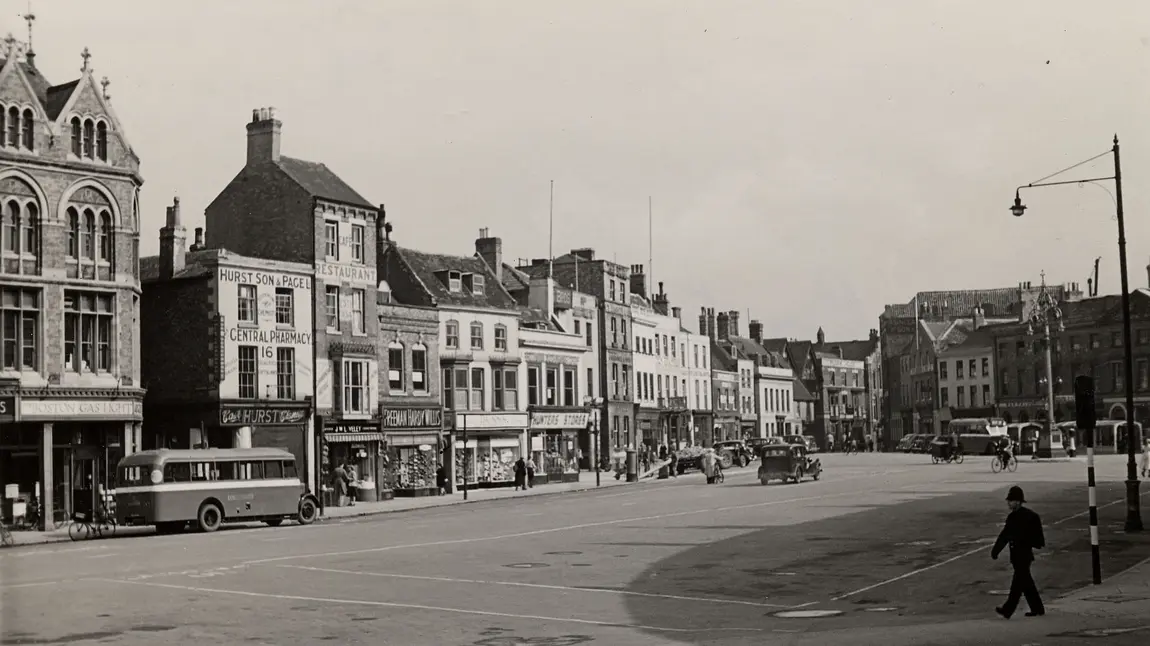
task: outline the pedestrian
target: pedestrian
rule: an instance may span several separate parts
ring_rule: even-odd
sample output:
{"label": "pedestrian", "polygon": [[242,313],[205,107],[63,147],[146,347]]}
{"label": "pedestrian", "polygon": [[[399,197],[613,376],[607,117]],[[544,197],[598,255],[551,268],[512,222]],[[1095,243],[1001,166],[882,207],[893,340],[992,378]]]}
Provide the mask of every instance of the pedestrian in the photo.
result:
{"label": "pedestrian", "polygon": [[446,466],[440,465],[436,472],[436,479],[438,491],[438,495],[442,496],[446,495],[447,481]]}
{"label": "pedestrian", "polygon": [[1141,474],[1145,479],[1150,471],[1150,438],[1146,438],[1143,443],[1143,449],[1139,457],[1141,464]]}
{"label": "pedestrian", "polygon": [[715,479],[715,471],[716,457],[713,449],[706,449],[702,457],[702,466],[706,479],[706,484],[712,484]]}
{"label": "pedestrian", "polygon": [[525,462],[526,472],[526,481],[527,487],[533,488],[536,468],[535,464],[532,458],[528,458]]}
{"label": "pedestrian", "polygon": [[1032,617],[1045,615],[1044,606],[1031,573],[1031,566],[1034,560],[1033,550],[1045,548],[1045,542],[1040,516],[1032,510],[1024,506],[1025,498],[1023,491],[1019,486],[1012,486],[1007,495],[1006,500],[1011,511],[1007,518],[1004,526],[992,549],[991,555],[994,560],[1008,544],[1010,548],[1010,561],[1013,568],[1013,576],[1007,600],[1002,606],[996,607],[996,612],[1008,620],[1017,608],[1021,597],[1025,596],[1029,609],[1025,616]]}
{"label": "pedestrian", "polygon": [[526,489],[525,483],[527,471],[526,465],[524,460],[521,456],[514,464],[514,480],[515,490]]}
{"label": "pedestrian", "polygon": [[332,479],[332,483],[335,489],[336,495],[336,506],[341,507],[346,505],[348,494],[348,481],[346,476],[345,465],[341,463],[331,474]]}
{"label": "pedestrian", "polygon": [[677,478],[677,469],[679,457],[677,451],[671,451],[669,457],[669,471],[672,476]]}

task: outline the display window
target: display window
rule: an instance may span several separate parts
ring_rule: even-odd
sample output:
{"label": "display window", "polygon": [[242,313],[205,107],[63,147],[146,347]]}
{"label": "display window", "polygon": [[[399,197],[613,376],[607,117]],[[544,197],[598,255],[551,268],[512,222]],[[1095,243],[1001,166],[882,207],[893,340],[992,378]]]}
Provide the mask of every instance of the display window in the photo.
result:
{"label": "display window", "polygon": [[436,472],[439,466],[435,452],[430,446],[425,450],[420,450],[420,447],[396,447],[392,449],[397,489],[423,489],[436,487]]}

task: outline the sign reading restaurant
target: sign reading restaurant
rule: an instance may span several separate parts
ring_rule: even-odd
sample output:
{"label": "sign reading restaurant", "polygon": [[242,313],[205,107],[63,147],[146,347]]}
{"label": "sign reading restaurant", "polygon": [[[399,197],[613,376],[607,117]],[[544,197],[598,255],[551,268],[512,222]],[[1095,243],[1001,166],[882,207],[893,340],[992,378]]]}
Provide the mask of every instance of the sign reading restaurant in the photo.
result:
{"label": "sign reading restaurant", "polygon": [[438,408],[384,408],[381,412],[382,427],[386,429],[395,429],[400,428],[409,429],[413,428],[438,430],[442,428],[442,410]]}
{"label": "sign reading restaurant", "polygon": [[315,264],[316,279],[326,282],[338,281],[353,284],[376,285],[376,268],[367,266],[351,264],[339,264],[320,261]]}

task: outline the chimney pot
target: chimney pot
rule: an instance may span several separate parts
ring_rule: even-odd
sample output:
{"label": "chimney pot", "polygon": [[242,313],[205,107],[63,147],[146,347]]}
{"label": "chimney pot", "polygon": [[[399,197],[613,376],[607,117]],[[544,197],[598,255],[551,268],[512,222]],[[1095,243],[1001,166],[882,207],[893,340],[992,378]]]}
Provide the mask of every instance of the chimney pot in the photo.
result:
{"label": "chimney pot", "polygon": [[248,165],[278,161],[280,154],[281,122],[275,120],[272,110],[267,107],[253,111],[253,121],[247,125],[248,138],[247,143],[247,161]]}

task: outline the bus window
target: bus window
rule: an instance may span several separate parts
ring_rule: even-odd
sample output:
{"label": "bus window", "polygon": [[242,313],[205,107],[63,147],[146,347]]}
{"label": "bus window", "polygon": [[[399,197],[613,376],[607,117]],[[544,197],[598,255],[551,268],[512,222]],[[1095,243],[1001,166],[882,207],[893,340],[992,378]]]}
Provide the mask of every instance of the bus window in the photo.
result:
{"label": "bus window", "polygon": [[194,481],[204,481],[217,479],[217,473],[214,468],[214,464],[207,462],[190,463],[191,471],[191,479]]}
{"label": "bus window", "polygon": [[229,479],[240,480],[262,479],[262,462],[233,462],[226,465],[232,470]]}
{"label": "bus window", "polygon": [[123,467],[120,471],[120,477],[119,486],[137,486],[145,484],[144,480],[148,471],[140,466]]}
{"label": "bus window", "polygon": [[295,464],[293,460],[285,460],[283,463],[283,477],[288,478],[297,478],[298,476],[296,469]]}
{"label": "bus window", "polygon": [[283,465],[281,461],[277,460],[263,461],[264,473],[264,477],[270,479],[279,479],[283,477]]}
{"label": "bus window", "polygon": [[190,464],[186,463],[170,462],[164,465],[164,482],[187,482],[191,480]]}

